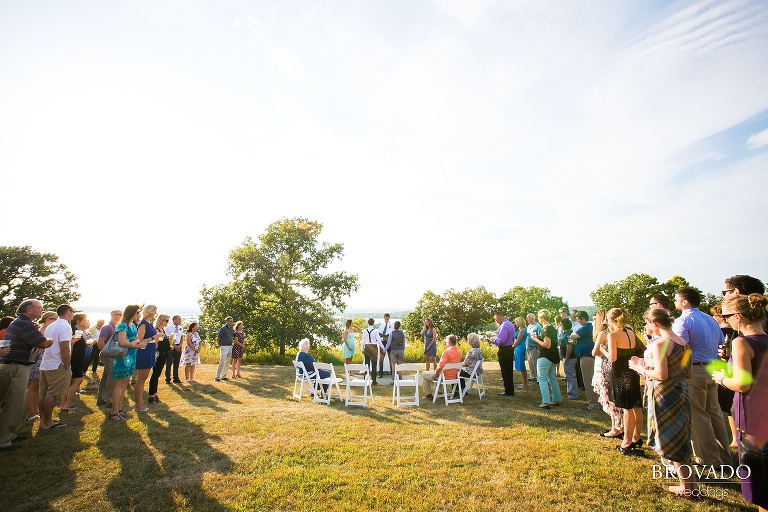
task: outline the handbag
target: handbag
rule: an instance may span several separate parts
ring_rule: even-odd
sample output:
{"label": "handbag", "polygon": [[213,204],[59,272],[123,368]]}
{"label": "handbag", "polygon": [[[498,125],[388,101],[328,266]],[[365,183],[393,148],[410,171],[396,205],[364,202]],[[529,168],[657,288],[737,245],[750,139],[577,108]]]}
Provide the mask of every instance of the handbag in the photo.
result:
{"label": "handbag", "polygon": [[127,354],[129,348],[119,345],[118,340],[118,332],[114,332],[110,338],[106,343],[104,347],[101,352],[102,356],[113,359],[120,359],[124,358]]}

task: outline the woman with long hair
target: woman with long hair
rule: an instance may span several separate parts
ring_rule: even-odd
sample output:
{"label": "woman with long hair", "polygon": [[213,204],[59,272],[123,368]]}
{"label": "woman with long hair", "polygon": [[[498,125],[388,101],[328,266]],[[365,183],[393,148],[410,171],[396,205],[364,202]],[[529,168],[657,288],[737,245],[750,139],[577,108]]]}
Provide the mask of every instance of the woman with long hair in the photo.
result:
{"label": "woman with long hair", "polygon": [[429,371],[430,367],[430,363],[433,363],[435,372],[437,369],[437,360],[436,356],[437,348],[436,346],[437,342],[437,334],[435,325],[431,318],[426,318],[424,321],[424,326],[419,335],[423,335],[425,340],[424,346],[424,350],[426,365],[426,371]]}
{"label": "woman with long hair", "polygon": [[87,329],[91,326],[85,313],[77,312],[70,321],[73,335],[71,346],[71,354],[70,367],[72,376],[67,394],[62,400],[60,411],[64,413],[69,413],[74,411],[73,403],[75,397],[79,392],[85,374],[84,369],[86,366],[86,336],[88,336]]}
{"label": "woman with long hair", "polygon": [[[724,298],[722,305],[722,316],[735,331],[742,334],[732,341],[731,359],[733,370],[733,376],[729,377],[721,370],[714,372],[713,377],[718,384],[735,391],[733,410],[737,427],[744,439],[756,441],[753,437],[757,428],[764,430],[768,415],[768,403],[765,399],[768,383],[767,376],[759,375],[764,366],[764,359],[768,353],[768,336],[763,328],[766,318],[766,306],[768,302],[763,295],[755,293],[748,295],[731,295]],[[750,468],[749,477],[744,470],[740,476],[742,496],[748,501],[758,506],[761,512],[765,512],[768,507],[768,471],[760,461],[749,458],[743,459],[742,448],[739,444],[739,460]],[[763,461],[768,450],[768,442],[762,445]]]}
{"label": "woman with long hair", "polygon": [[610,397],[617,407],[624,409],[623,415],[625,432],[619,451],[623,455],[634,455],[634,449],[642,445],[641,431],[643,421],[642,400],[639,377],[629,369],[629,360],[635,355],[638,348],[638,339],[632,330],[627,327],[627,316],[622,308],[613,308],[607,312],[606,319],[609,329],[607,337],[607,348],[601,345],[600,350],[603,355],[612,362],[612,377],[609,382],[609,393]]}
{"label": "woman with long hair", "polygon": [[360,333],[361,329],[354,325],[352,320],[348,319],[346,322],[346,326],[342,335],[343,347],[343,356],[345,359],[345,364],[351,364],[354,356],[356,343],[355,342],[355,333]]}
{"label": "woman with long hair", "polygon": [[595,312],[593,319],[593,336],[594,346],[592,354],[595,358],[595,364],[592,385],[595,392],[598,396],[598,401],[606,414],[610,415],[612,426],[610,430],[600,433],[601,437],[614,438],[621,438],[624,434],[623,409],[617,407],[610,397],[609,388],[612,372],[612,361],[602,353],[601,348],[608,349],[607,338],[606,310],[602,309]]}
{"label": "woman with long hair", "polygon": [[234,326],[234,332],[231,356],[232,360],[232,371],[233,373],[232,378],[242,378],[240,372],[241,364],[244,353],[245,346],[244,335],[244,325],[242,321],[237,321]]}
{"label": "woman with long hair", "polygon": [[[728,368],[728,363],[731,352],[732,339],[737,335],[735,331],[722,316],[722,305],[718,304],[710,308],[710,312],[719,325],[724,338],[724,343],[719,347],[718,351],[720,363],[720,367]],[[718,386],[718,402],[722,411],[728,418],[732,436],[732,441],[729,448],[737,448],[737,443],[738,435],[732,411],[735,392],[723,386]],[[731,370],[728,370],[729,375]]]}
{"label": "woman with long hair", "polygon": [[[645,313],[646,331],[656,337],[656,341],[648,346],[646,353],[649,357],[642,359],[631,357],[628,367],[646,378],[646,389],[648,413],[648,441],[651,446],[663,458],[673,462],[680,482],[679,486],[664,486],[665,490],[680,496],[693,496],[697,488],[695,473],[688,468],[681,471],[680,466],[689,462],[692,456],[691,437],[691,408],[686,380],[690,359],[685,352],[686,342],[672,331],[673,320],[668,311],[660,308],[651,308]],[[627,439],[632,430],[627,428]]]}
{"label": "woman with long hair", "polygon": [[538,312],[539,323],[542,327],[542,331],[540,336],[533,334],[532,339],[539,347],[539,357],[537,361],[537,373],[539,386],[542,396],[542,403],[538,405],[539,408],[550,409],[554,405],[560,405],[561,397],[561,393],[556,376],[556,368],[560,361],[559,352],[557,342],[557,332],[555,328],[550,322],[551,313],[547,309],[543,309]]}
{"label": "woman with long hair", "polygon": [[526,367],[526,349],[528,337],[527,324],[523,318],[518,316],[514,319],[514,323],[516,331],[516,339],[513,345],[514,349],[514,369],[521,372],[522,379],[522,383],[517,386],[518,389],[527,390],[529,389],[528,380],[528,373]]}
{"label": "woman with long hair", "polygon": [[197,382],[194,377],[195,366],[200,364],[201,339],[198,333],[198,322],[192,322],[188,327],[185,337],[185,347],[180,360],[180,366],[183,366],[185,370],[185,378],[186,382],[193,383]]}
{"label": "woman with long hair", "polygon": [[122,358],[113,360],[113,379],[115,383],[112,398],[112,408],[109,418],[115,420],[127,420],[126,416],[122,409],[122,404],[129,380],[135,370],[136,355],[137,349],[146,348],[147,342],[137,339],[138,323],[141,317],[140,305],[130,305],[125,308],[120,323],[116,329],[119,345],[128,348],[126,355]]}
{"label": "woman with long hair", "polygon": [[135,409],[139,412],[146,412],[148,409],[144,403],[143,395],[144,389],[144,385],[148,378],[150,372],[155,366],[155,358],[157,342],[164,336],[164,332],[157,329],[152,323],[157,313],[157,306],[150,304],[143,307],[142,312],[142,318],[137,330],[137,339],[146,343],[146,347],[137,351],[135,367],[136,379],[134,390]]}
{"label": "woman with long hair", "polygon": [[157,394],[158,384],[160,376],[165,366],[170,347],[170,341],[165,332],[165,328],[167,327],[170,320],[170,316],[166,314],[159,314],[154,326],[159,336],[157,343],[157,356],[150,380],[148,395],[148,404],[154,404],[161,403]]}

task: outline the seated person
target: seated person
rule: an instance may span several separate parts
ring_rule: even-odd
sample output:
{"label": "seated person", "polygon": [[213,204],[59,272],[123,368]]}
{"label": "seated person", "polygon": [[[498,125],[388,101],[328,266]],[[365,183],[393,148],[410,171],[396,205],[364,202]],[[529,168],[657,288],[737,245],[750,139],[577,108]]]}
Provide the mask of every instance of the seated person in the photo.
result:
{"label": "seated person", "polygon": [[[297,355],[296,360],[303,363],[306,370],[311,373],[315,371],[314,364],[317,361],[309,354],[310,342],[306,337],[299,342],[299,352]],[[332,375],[326,370],[319,370],[319,377],[322,379],[328,378]],[[324,391],[327,391],[327,385],[323,385]]]}
{"label": "seated person", "polygon": [[[426,399],[433,399],[432,388],[432,382],[436,382],[443,371],[445,365],[449,363],[457,363],[461,361],[462,354],[460,349],[457,346],[457,339],[455,335],[451,334],[446,337],[447,348],[442,355],[436,371],[426,371],[422,374],[423,378],[422,387]],[[449,380],[456,378],[458,370],[447,370],[444,377]]]}
{"label": "seated person", "polygon": [[[474,333],[470,333],[467,337],[467,342],[472,347],[468,352],[463,362],[463,367],[460,373],[463,378],[469,378],[474,367],[478,360],[483,361],[484,357],[480,348],[480,339],[478,334]],[[477,375],[478,377],[483,373],[482,363],[477,370]]]}

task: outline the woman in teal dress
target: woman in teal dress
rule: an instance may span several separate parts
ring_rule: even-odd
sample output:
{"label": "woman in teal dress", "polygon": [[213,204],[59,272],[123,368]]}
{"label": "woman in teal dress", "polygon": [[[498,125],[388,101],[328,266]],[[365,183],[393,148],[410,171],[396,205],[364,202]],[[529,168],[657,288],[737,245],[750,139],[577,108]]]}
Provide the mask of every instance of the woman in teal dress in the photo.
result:
{"label": "woman in teal dress", "polygon": [[355,351],[355,333],[359,333],[362,331],[353,324],[351,319],[346,321],[346,328],[342,335],[343,345],[343,356],[345,359],[345,364],[351,364]]}
{"label": "woman in teal dress", "polygon": [[116,328],[119,345],[128,348],[126,356],[120,359],[115,359],[113,363],[113,377],[115,384],[112,399],[112,410],[109,419],[120,420],[128,419],[121,408],[123,399],[129,378],[133,375],[136,361],[136,348],[146,348],[147,343],[136,340],[138,329],[137,323],[141,317],[140,305],[130,305],[125,308],[120,324]]}

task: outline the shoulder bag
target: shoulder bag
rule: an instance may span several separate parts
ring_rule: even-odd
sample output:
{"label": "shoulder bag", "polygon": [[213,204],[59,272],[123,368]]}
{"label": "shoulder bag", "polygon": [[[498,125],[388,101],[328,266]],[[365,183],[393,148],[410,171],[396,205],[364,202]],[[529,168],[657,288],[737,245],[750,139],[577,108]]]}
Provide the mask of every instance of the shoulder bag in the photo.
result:
{"label": "shoulder bag", "polygon": [[118,332],[114,332],[110,338],[105,344],[104,349],[102,349],[101,354],[105,357],[115,359],[120,359],[124,358],[127,354],[128,348],[120,345],[118,342]]}

